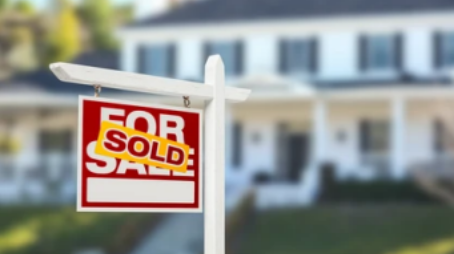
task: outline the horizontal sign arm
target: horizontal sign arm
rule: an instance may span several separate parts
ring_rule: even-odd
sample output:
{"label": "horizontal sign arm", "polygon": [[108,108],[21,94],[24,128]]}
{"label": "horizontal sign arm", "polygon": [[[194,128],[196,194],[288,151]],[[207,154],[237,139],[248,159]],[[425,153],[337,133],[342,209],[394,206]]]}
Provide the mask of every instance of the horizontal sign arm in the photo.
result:
{"label": "horizontal sign arm", "polygon": [[[54,63],[49,66],[52,71],[61,81],[89,85],[98,85],[105,87],[132,91],[174,96],[186,96],[197,97],[203,99],[213,99],[213,87],[202,83],[192,82],[174,79],[165,78],[134,73],[107,69],[80,65],[67,63]],[[231,87],[225,87],[225,96],[228,101],[237,102],[245,101],[250,94],[250,90]]]}

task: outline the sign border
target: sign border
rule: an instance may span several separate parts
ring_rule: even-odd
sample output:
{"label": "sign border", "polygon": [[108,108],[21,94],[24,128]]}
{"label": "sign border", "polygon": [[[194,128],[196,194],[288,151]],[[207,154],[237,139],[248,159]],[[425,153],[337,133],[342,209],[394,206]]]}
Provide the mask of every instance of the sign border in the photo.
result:
{"label": "sign border", "polygon": [[[168,106],[160,104],[145,103],[132,101],[120,100],[102,97],[95,97],[83,95],[79,95],[78,102],[78,115],[77,148],[77,212],[139,212],[170,213],[202,213],[204,204],[203,195],[203,187],[204,182],[203,173],[204,168],[203,155],[204,148],[203,137],[203,122],[204,120],[203,115],[204,111],[202,109],[188,108],[172,106]],[[82,179],[82,126],[83,100],[93,101],[97,101],[127,105],[132,105],[144,107],[150,107],[195,113],[199,113],[199,145],[199,180],[199,204],[198,208],[126,208],[86,207],[82,207],[81,197]]]}

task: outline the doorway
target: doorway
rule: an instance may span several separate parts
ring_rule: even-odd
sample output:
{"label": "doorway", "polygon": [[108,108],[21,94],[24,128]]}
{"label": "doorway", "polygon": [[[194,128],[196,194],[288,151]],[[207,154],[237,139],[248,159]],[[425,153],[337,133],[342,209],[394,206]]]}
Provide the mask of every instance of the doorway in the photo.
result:
{"label": "doorway", "polygon": [[286,177],[288,181],[293,182],[299,182],[302,173],[307,163],[309,142],[308,141],[308,135],[305,133],[289,133],[287,136],[287,164]]}

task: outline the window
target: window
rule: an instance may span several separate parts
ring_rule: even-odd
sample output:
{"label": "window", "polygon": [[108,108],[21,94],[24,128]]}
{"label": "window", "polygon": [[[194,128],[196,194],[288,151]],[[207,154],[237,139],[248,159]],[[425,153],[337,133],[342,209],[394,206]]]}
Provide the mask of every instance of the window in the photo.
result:
{"label": "window", "polygon": [[242,126],[241,124],[237,122],[238,123],[234,123],[233,128],[233,157],[232,155],[233,166],[237,167],[241,165],[242,163]]}
{"label": "window", "polygon": [[[242,42],[214,42],[206,44],[204,52],[204,59],[207,59],[210,55],[219,54],[222,58],[225,68],[225,75],[228,77],[241,75],[242,71],[242,64],[243,59],[242,54],[243,54],[242,49]],[[202,62],[205,64],[205,61]]]}
{"label": "window", "polygon": [[316,41],[307,39],[295,39],[293,40],[282,40],[280,46],[280,68],[281,72],[286,73],[301,73],[314,72],[316,69]]}
{"label": "window", "polygon": [[454,32],[448,32],[450,33],[445,33],[441,34],[440,51],[440,56],[441,66],[444,67],[450,67],[454,66]]}
{"label": "window", "polygon": [[70,130],[44,130],[39,133],[39,147],[41,153],[70,153],[72,149],[73,141],[72,143],[73,136],[73,132]]}
{"label": "window", "polygon": [[451,151],[449,150],[454,148],[452,146],[453,144],[453,137],[451,132],[446,124],[441,120],[436,120],[434,124],[434,148],[435,152],[440,154]]}
{"label": "window", "polygon": [[401,42],[400,36],[384,35],[377,35],[375,36],[361,37],[360,49],[361,65],[362,70],[377,70],[375,71],[390,70],[396,68],[400,66],[400,46]]}
{"label": "window", "polygon": [[389,123],[386,121],[380,121],[362,121],[360,125],[360,136],[361,152],[364,154],[386,154],[389,150],[389,138],[390,132]]}
{"label": "window", "polygon": [[168,77],[174,75],[174,66],[175,58],[174,60],[175,53],[175,49],[173,45],[153,45],[151,46],[142,46],[139,51],[139,72],[151,75]]}

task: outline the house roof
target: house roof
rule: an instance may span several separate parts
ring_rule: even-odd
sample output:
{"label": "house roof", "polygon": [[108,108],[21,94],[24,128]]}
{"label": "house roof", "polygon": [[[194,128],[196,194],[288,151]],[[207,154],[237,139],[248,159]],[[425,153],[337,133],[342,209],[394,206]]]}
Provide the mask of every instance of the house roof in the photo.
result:
{"label": "house roof", "polygon": [[[46,92],[53,93],[76,94],[93,94],[93,87],[69,83],[64,83],[58,79],[49,69],[42,69],[36,71],[19,75],[9,80],[3,81],[0,84],[0,92],[5,93],[40,93]],[[117,53],[112,51],[98,51],[92,52],[84,53],[75,58],[72,62],[78,64],[86,65],[103,68],[115,69],[119,68],[118,64],[119,62]],[[121,90],[109,89],[105,88],[102,92],[121,92]]]}
{"label": "house roof", "polygon": [[450,0],[382,0],[378,1],[358,0],[201,0],[199,1],[192,1],[172,11],[160,15],[147,18],[132,23],[127,27],[142,27],[173,24],[204,23],[211,22],[224,22],[233,21],[269,19],[296,18],[307,18],[314,17],[351,15],[360,14],[378,14],[407,13],[425,11],[444,11],[454,9],[454,1]]}

